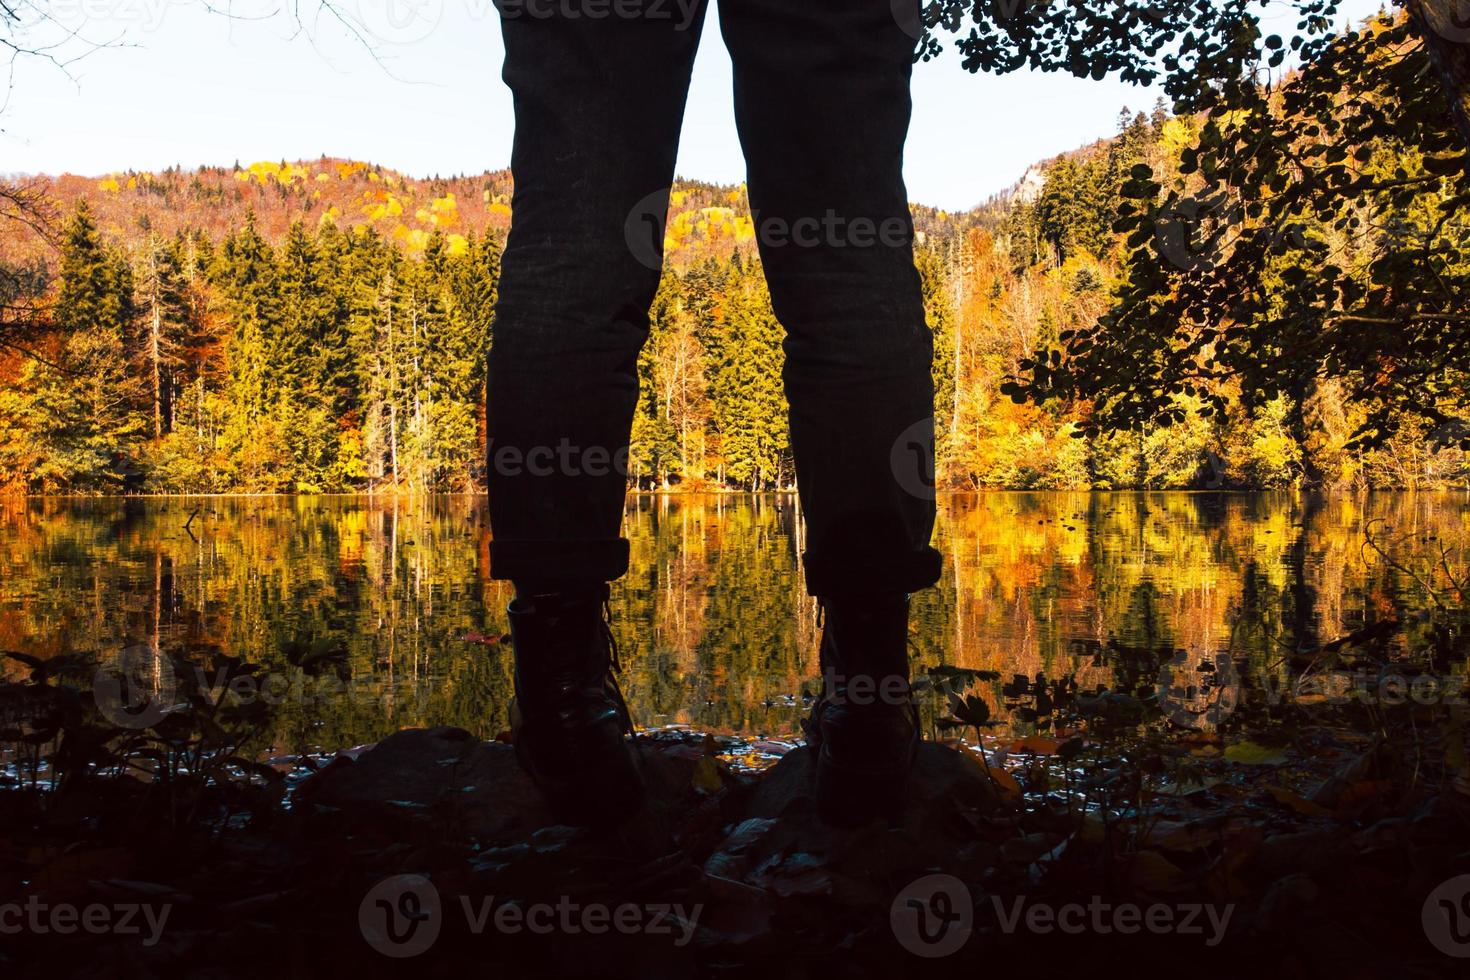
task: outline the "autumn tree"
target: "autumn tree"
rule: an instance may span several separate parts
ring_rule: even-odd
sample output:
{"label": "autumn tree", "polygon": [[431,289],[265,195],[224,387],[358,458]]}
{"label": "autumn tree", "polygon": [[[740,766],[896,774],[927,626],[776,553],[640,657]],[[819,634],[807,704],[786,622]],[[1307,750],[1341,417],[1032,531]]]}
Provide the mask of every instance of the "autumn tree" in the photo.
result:
{"label": "autumn tree", "polygon": [[[1194,144],[1169,167],[1134,166],[1116,228],[1129,236],[1129,272],[1113,309],[1094,324],[1067,333],[1060,348],[1040,348],[1011,390],[1015,396],[1090,402],[1089,431],[1183,420],[1189,411],[1222,419],[1237,401],[1249,412],[1265,412],[1284,399],[1287,427],[1299,445],[1309,440],[1311,404],[1325,379],[1343,379],[1357,416],[1350,443],[1363,447],[1381,446],[1407,418],[1426,419],[1441,444],[1470,440],[1462,415],[1465,377],[1470,370],[1470,278],[1464,205],[1470,196],[1464,143],[1453,125],[1444,89],[1422,83],[1433,74],[1432,51],[1409,17],[1391,16],[1316,45],[1312,58],[1272,89],[1244,77],[1226,86]],[[1280,51],[1285,42],[1268,37],[1265,47]],[[1304,476],[1317,478],[1309,457]]]}

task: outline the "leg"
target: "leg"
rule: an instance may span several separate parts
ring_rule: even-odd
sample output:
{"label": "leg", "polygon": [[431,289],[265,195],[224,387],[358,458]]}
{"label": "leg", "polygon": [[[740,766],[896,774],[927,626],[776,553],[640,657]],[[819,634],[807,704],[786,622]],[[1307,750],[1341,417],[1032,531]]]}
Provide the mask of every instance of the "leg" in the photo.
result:
{"label": "leg", "polygon": [[627,449],[638,388],[636,364],[660,276],[662,233],[684,105],[704,10],[701,3],[691,19],[663,14],[631,18],[617,5],[598,17],[546,0],[500,0],[507,57],[504,75],[516,98],[513,220],[503,263],[489,371],[489,491],[492,575],[517,585],[509,612],[516,664],[512,725],[518,758],[562,818],[573,823],[615,822],[636,810],[642,793],[634,752],[626,739],[633,727],[615,681],[616,649],[604,619],[608,583],[627,569],[627,542],[620,537]]}
{"label": "leg", "polygon": [[648,312],[659,282],[663,235],[654,231],[666,212],[682,116],[704,11],[703,3],[686,15],[678,4],[644,5],[645,17],[618,17],[616,4],[605,17],[570,16],[550,0],[502,0],[502,20],[506,51],[504,78],[514,94],[516,122],[512,167],[515,184],[512,227],[505,252],[489,367],[488,420],[492,576],[546,589],[614,580],[627,569],[627,542],[620,538],[629,434],[637,396],[636,356],[648,333]]}
{"label": "leg", "polygon": [[749,194],[756,217],[760,252],[778,317],[787,330],[785,378],[799,489],[810,532],[805,561],[809,590],[817,596],[856,591],[910,592],[933,584],[939,577],[940,557],[929,544],[934,522],[932,345],[912,255],[913,229],[901,170],[911,106],[909,87],[915,40],[900,27],[890,0],[729,0],[721,6],[722,28],[734,61],[737,121],[749,169]]}
{"label": "leg", "polygon": [[725,0],[721,24],[735,64],[736,113],[749,170],[748,184],[761,255],[777,315],[787,330],[785,380],[800,496],[810,532],[805,564],[809,591],[821,598],[825,619],[821,648],[823,693],[804,727],[817,757],[817,801],[824,820],[857,824],[879,815],[895,816],[919,742],[917,718],[908,681],[907,635],[908,593],[936,582],[941,556],[929,545],[934,523],[932,343],[912,253],[913,228],[900,169],[911,108],[909,86],[915,40],[900,27],[892,0]]}

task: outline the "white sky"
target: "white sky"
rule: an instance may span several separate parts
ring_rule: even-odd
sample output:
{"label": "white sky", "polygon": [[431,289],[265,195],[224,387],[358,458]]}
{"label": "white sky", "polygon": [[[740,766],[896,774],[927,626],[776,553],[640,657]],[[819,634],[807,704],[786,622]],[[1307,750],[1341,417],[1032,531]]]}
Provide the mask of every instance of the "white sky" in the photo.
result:
{"label": "white sky", "polygon": [[[376,40],[376,60],[336,22],[320,17],[301,33],[280,7],[316,10],[313,0],[219,0],[235,17],[210,12],[200,0],[45,0],[65,25],[78,25],[93,41],[121,37],[129,46],[97,52],[64,72],[36,60],[19,64],[9,104],[0,116],[0,172],[101,174],[130,168],[142,170],[333,156],[372,161],[415,176],[477,172],[508,166],[512,131],[510,95],[499,79],[503,52],[492,0],[337,0]],[[969,75],[951,50],[937,61],[916,66],[914,115],[905,170],[911,200],[951,209],[967,208],[1013,183],[1030,163],[1112,133],[1120,107],[1149,110],[1157,93],[1109,80],[1096,82],[1055,74]],[[697,64],[678,162],[681,176],[731,183],[745,174],[732,119],[730,63],[711,10]],[[1346,0],[1355,18],[1377,10],[1379,0]]]}

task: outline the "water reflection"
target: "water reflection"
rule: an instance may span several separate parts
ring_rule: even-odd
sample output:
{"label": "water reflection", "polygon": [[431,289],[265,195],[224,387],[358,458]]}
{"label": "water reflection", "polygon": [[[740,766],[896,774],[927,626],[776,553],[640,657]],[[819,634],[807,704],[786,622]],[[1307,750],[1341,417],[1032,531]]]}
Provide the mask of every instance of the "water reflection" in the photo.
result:
{"label": "water reflection", "polygon": [[[490,737],[503,729],[510,692],[509,647],[477,640],[504,632],[507,588],[489,580],[486,511],[480,498],[449,496],[399,501],[359,498],[0,499],[0,648],[40,655],[85,651],[108,657],[129,646],[214,648],[269,664],[282,708],[277,743],[286,749],[357,744],[414,724],[456,724]],[[912,644],[917,660],[1013,673],[1078,671],[1082,684],[1145,682],[1174,649],[1208,657],[1223,652],[1257,667],[1425,602],[1420,584],[1364,552],[1364,530],[1374,520],[1403,548],[1447,546],[1462,561],[1470,533],[1470,500],[1464,493],[1345,496],[1153,493],[1011,493],[943,496],[937,543],[947,560],[941,585],[917,598]],[[634,569],[614,594],[626,690],[640,724],[682,723],[725,731],[779,735],[795,732],[799,687],[816,675],[816,607],[805,594],[799,566],[804,530],[793,496],[634,497],[627,510]],[[330,662],[326,677],[304,678],[302,659]]]}

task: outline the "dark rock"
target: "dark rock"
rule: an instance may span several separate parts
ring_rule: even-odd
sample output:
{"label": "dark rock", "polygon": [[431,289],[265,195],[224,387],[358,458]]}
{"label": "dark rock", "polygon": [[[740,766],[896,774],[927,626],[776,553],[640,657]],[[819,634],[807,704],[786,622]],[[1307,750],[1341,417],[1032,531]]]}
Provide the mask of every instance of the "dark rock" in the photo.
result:
{"label": "dark rock", "polygon": [[[561,826],[518,764],[513,745],[483,741],[456,727],[401,731],[360,753],[354,762],[343,755],[302,783],[296,793],[296,806],[330,833],[359,832],[382,839],[419,843],[452,840],[490,845],[532,842],[539,854],[556,849],[553,843],[581,833]],[[608,834],[626,850],[650,857],[667,852],[673,837],[688,839],[707,825],[712,839],[727,820],[720,808],[742,797],[746,787],[719,760],[707,755],[706,743],[639,737],[638,752],[648,798],[645,809]]]}
{"label": "dark rock", "polygon": [[512,746],[494,742],[482,742],[460,728],[441,727],[424,730],[404,730],[389,737],[348,765],[332,765],[307,780],[297,793],[303,803],[358,815],[366,813],[392,818],[433,817],[451,824],[462,833],[487,841],[526,839],[536,829],[556,824],[531,780],[519,769]]}
{"label": "dark rock", "polygon": [[784,896],[817,893],[832,894],[849,902],[872,899],[866,882],[898,879],[917,870],[953,864],[954,856],[975,843],[977,821],[995,809],[1000,796],[975,757],[935,743],[923,743],[910,779],[906,809],[895,827],[876,821],[869,827],[838,829],[824,824],[816,817],[813,757],[806,747],[795,748],[761,778],[738,822],[704,865],[707,871],[747,882]]}
{"label": "dark rock", "polygon": [[[951,814],[964,809],[987,814],[997,806],[999,795],[983,766],[972,754],[931,742],[923,742],[920,748],[907,788],[907,802],[901,825],[912,830],[921,829],[936,812]],[[800,817],[815,813],[815,769],[810,751],[802,747],[790,752],[763,777],[746,811],[752,817]]]}

